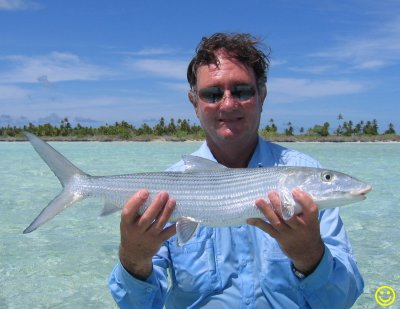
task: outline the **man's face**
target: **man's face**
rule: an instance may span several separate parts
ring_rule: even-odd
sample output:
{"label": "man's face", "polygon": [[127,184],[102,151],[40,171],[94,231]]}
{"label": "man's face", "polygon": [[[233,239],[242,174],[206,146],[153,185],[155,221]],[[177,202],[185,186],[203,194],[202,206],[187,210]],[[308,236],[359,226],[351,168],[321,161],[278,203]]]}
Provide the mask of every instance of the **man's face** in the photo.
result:
{"label": "man's face", "polygon": [[[263,102],[265,98],[266,91],[260,94],[258,91],[255,76],[253,69],[242,64],[234,59],[229,59],[223,52],[218,54],[219,66],[211,65],[203,65],[198,68],[197,73],[196,95],[189,94],[189,97],[194,106],[197,115],[206,133],[207,141],[209,144],[224,145],[241,143],[245,146],[250,142],[254,142],[257,138],[259,125]],[[210,103],[203,99],[200,94],[201,90],[210,87],[219,87],[224,93],[222,99],[215,103]],[[231,92],[235,87],[241,85],[247,85],[252,86],[255,92],[254,96],[245,100],[241,100],[235,97],[235,92]]]}

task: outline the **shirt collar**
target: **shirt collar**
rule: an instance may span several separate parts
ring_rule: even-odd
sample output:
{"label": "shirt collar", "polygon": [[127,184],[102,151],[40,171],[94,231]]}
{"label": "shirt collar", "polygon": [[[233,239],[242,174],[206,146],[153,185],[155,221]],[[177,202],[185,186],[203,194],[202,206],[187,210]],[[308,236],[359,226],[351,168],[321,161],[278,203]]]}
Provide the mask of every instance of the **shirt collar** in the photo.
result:
{"label": "shirt collar", "polygon": [[[264,140],[258,135],[258,142],[255,150],[248,164],[249,168],[273,166],[277,164],[272,151],[270,142]],[[211,152],[206,142],[204,142],[197,151],[192,154],[198,156],[214,161],[217,162],[217,161]]]}
{"label": "shirt collar", "polygon": [[265,167],[272,166],[276,165],[275,159],[271,148],[271,143],[262,139],[259,135],[258,137],[258,142],[255,150],[248,164],[249,169],[250,168],[261,167]]}

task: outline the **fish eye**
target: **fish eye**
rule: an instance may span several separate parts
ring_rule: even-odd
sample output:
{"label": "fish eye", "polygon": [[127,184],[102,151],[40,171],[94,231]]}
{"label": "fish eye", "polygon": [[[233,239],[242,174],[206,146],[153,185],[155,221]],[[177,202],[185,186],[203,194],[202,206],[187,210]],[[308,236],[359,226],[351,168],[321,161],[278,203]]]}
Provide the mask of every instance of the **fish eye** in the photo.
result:
{"label": "fish eye", "polygon": [[333,180],[334,176],[331,172],[323,172],[321,175],[322,181],[327,182],[331,182]]}

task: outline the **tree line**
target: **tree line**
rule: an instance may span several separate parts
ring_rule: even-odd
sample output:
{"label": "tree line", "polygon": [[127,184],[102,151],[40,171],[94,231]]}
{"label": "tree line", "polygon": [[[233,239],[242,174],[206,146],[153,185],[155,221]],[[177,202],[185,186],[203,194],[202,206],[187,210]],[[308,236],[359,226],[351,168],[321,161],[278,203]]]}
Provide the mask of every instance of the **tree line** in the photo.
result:
{"label": "tree line", "polygon": [[[54,137],[73,137],[82,138],[104,136],[125,140],[129,140],[138,137],[148,138],[148,139],[166,136],[170,136],[180,139],[204,139],[205,135],[202,127],[196,124],[191,124],[189,119],[180,119],[176,120],[172,117],[167,124],[164,117],[161,117],[158,123],[151,127],[151,126],[144,122],[140,127],[136,127],[125,121],[118,122],[97,127],[89,127],[79,124],[72,126],[68,118],[61,119],[59,126],[55,126],[48,123],[36,125],[31,123],[22,127],[10,126],[4,127],[0,127],[0,137],[16,137],[21,136],[23,131],[28,131],[39,136]],[[321,125],[316,125],[306,130],[302,126],[299,130],[300,135],[311,136],[324,137],[332,135],[341,136],[355,136],[364,135],[371,136],[380,135],[378,122],[375,118],[371,121],[361,121],[355,124],[352,120],[343,121],[343,115],[339,113],[338,120],[338,125],[336,129],[330,130],[330,123],[326,122]],[[295,135],[293,124],[289,121],[286,127],[280,133],[274,119],[270,118],[266,126],[260,130],[260,134],[265,137],[280,135],[291,136]],[[391,122],[387,129],[383,131],[383,135],[397,135],[394,126]]]}
{"label": "tree line", "polygon": [[137,137],[150,137],[173,136],[179,138],[187,138],[200,139],[204,138],[204,133],[202,128],[198,125],[194,124],[190,124],[190,120],[186,119],[178,119],[176,122],[172,117],[167,124],[163,116],[158,123],[152,127],[144,122],[139,128],[125,121],[117,122],[110,125],[108,124],[97,127],[92,127],[82,126],[79,122],[76,126],[72,126],[68,118],[61,119],[59,126],[55,126],[48,123],[36,125],[30,123],[21,127],[12,126],[0,127],[0,136],[7,137],[14,137],[22,135],[23,131],[28,131],[38,136],[55,137],[76,137],[81,138],[98,136],[115,137],[119,139],[128,140]]}
{"label": "tree line", "polygon": [[[368,135],[370,136],[379,135],[379,127],[378,122],[375,118],[371,121],[364,121],[362,120],[355,124],[352,120],[347,121],[343,121],[344,118],[342,114],[339,114],[337,120],[338,118],[339,123],[338,127],[332,133],[337,136],[345,136]],[[326,122],[321,125],[315,125],[311,128],[306,131],[303,126],[300,128],[299,133],[314,136],[319,136],[324,137],[332,135],[329,122]],[[278,128],[275,123],[272,117],[269,122],[261,131],[262,135],[273,135],[278,133]],[[288,136],[294,135],[294,129],[292,123],[288,121],[286,129],[284,127],[284,134]],[[393,123],[389,123],[388,128],[382,133],[385,135],[396,135],[395,127]]]}

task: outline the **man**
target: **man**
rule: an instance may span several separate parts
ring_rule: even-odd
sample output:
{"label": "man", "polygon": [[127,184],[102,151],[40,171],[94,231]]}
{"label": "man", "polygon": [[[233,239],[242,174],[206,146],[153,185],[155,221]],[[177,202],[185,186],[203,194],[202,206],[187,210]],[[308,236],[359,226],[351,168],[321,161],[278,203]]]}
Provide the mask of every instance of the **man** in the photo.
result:
{"label": "man", "polygon": [[[144,214],[140,216],[138,210],[148,197],[148,192],[144,189],[134,195],[122,209],[120,259],[110,278],[110,287],[113,297],[121,308],[176,308],[349,308],[363,291],[363,281],[357,267],[337,208],[319,212],[311,197],[305,192],[298,190],[291,192],[302,208],[302,213],[285,222],[279,214],[280,200],[275,192],[266,192],[267,199],[260,198],[255,203],[265,216],[265,220],[249,218],[248,225],[223,228],[201,227],[190,241],[181,247],[177,245],[175,225],[168,225],[167,222],[175,206],[174,198],[164,191],[158,194]],[[188,68],[188,80],[191,88],[189,98],[206,134],[206,141],[194,155],[216,161],[230,168],[289,165],[318,166],[318,162],[303,154],[265,141],[258,136],[258,131],[263,104],[267,94],[266,81],[269,59],[258,47],[258,40],[247,34],[231,34],[217,33],[208,38],[203,38]],[[182,162],[178,162],[170,171],[182,171],[184,167]]]}

